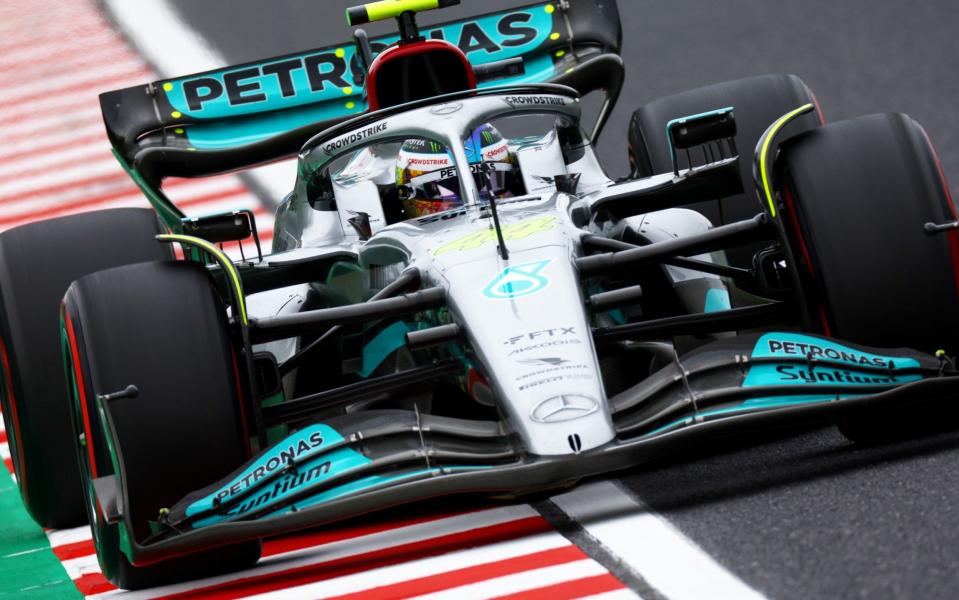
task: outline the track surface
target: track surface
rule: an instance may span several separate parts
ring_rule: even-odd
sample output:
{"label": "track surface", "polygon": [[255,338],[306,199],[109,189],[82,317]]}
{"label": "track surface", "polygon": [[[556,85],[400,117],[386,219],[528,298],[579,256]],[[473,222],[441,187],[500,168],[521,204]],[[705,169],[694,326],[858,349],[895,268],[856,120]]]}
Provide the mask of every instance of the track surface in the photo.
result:
{"label": "track surface", "polygon": [[[850,446],[834,430],[824,430],[668,464],[624,476],[625,484],[744,581],[772,598],[847,597],[954,598],[959,587],[959,435],[865,451]],[[625,29],[624,56],[631,71],[621,101],[598,149],[612,175],[625,173],[625,131],[631,109],[655,98],[705,84],[768,72],[791,72],[802,76],[817,94],[829,122],[873,112],[904,111],[925,125],[939,150],[955,198],[959,195],[959,54],[954,49],[959,23],[959,6],[950,0],[906,4],[887,0],[843,3],[821,0],[798,3],[696,0],[666,3],[643,0],[619,0]],[[174,0],[179,12],[233,63],[322,45],[349,38],[340,15],[349,2],[276,0],[264,11],[256,0]],[[423,19],[424,23],[517,4],[501,0],[466,2],[466,6]]]}

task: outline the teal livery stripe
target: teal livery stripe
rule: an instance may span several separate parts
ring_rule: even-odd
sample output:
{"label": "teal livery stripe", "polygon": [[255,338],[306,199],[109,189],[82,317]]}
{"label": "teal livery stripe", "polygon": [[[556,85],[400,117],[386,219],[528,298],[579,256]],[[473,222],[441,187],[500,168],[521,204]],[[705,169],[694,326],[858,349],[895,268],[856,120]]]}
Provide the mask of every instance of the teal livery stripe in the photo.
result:
{"label": "teal livery stripe", "polygon": [[[850,365],[846,368],[792,362],[755,364],[750,367],[741,385],[745,387],[788,385],[810,385],[809,393],[755,398],[748,399],[737,405],[697,412],[695,417],[707,418],[739,414],[766,409],[855,398],[864,394],[816,394],[816,385],[874,386],[892,386],[921,380],[921,375],[896,373],[901,370],[919,368],[919,362],[913,358],[879,355],[862,351],[829,340],[793,332],[775,332],[762,335],[757,341],[752,352],[752,358],[792,358],[825,360]],[[694,423],[694,415],[672,421],[645,435],[652,436]]]}
{"label": "teal livery stripe", "polygon": [[[813,368],[807,365],[793,363],[752,365],[743,383],[743,387],[804,384],[853,385],[891,385],[919,380],[919,375],[896,375],[896,370],[916,368],[920,365],[915,359],[904,357],[883,356],[861,351],[832,341],[792,332],[767,333],[758,339],[752,354],[752,358],[772,358],[776,357],[825,360],[848,365],[849,369],[818,365]],[[872,371],[855,371],[858,366],[871,367]],[[885,372],[875,372],[876,367],[884,368]]]}
{"label": "teal livery stripe", "polygon": [[190,504],[185,510],[186,517],[205,515],[192,524],[195,529],[240,519],[255,513],[270,517],[288,513],[344,496],[402,480],[418,478],[424,475],[485,468],[484,466],[420,469],[385,476],[377,475],[367,476],[305,496],[296,502],[295,508],[284,506],[286,501],[312,488],[321,486],[329,479],[371,464],[372,460],[344,444],[344,437],[328,425],[315,424],[294,433],[272,447],[256,459],[246,468],[212,493]]}
{"label": "teal livery stripe", "polygon": [[[177,114],[198,122],[185,125],[180,133],[192,147],[202,150],[216,150],[254,143],[315,123],[346,118],[364,113],[369,108],[361,86],[357,85],[353,64],[355,48],[348,44],[341,48],[265,65],[254,74],[253,66],[239,71],[251,76],[236,83],[248,91],[230,98],[226,83],[234,81],[229,72],[165,83],[168,99]],[[436,29],[449,39],[463,39],[471,63],[480,64],[526,55],[524,74],[480,83],[478,88],[546,82],[558,75],[550,52],[535,52],[538,47],[549,40],[552,17],[539,7],[530,10],[507,13],[515,18],[507,23],[520,23],[515,16],[529,17],[525,38],[493,35],[489,37],[462,24]],[[332,67],[325,67],[311,78],[305,67],[294,67],[294,63],[323,55]],[[477,20],[481,26],[488,22],[496,33],[504,16],[493,16]],[[280,78],[275,72],[275,64],[286,64],[291,70]],[[237,119],[233,117],[254,114],[255,118]],[[383,46],[396,38],[381,38]],[[202,122],[230,117],[222,121]]]}
{"label": "teal livery stripe", "polygon": [[[244,65],[220,71],[160,82],[160,87],[171,107],[180,117],[193,121],[228,118],[324,102],[335,102],[338,109],[347,110],[346,105],[352,102],[355,108],[362,94],[362,88],[358,83],[359,65],[354,44],[344,44],[260,63]],[[554,22],[557,13],[549,9],[552,5],[544,3],[529,7],[425,29],[423,36],[450,41],[462,49],[473,64],[483,64],[523,56],[533,59],[530,70],[537,78],[546,74],[546,63],[552,66],[550,56],[536,57],[544,45],[557,40]],[[398,40],[398,36],[392,35],[370,40],[375,53]],[[543,81],[526,76],[512,81]]]}
{"label": "teal livery stripe", "polygon": [[[917,374],[905,375],[896,374],[897,370],[920,367],[917,360],[905,357],[882,356],[854,349],[832,341],[792,332],[764,334],[757,342],[752,353],[752,358],[786,357],[819,359],[848,364],[850,368],[839,368],[820,365],[814,366],[793,363],[752,365],[742,383],[742,387],[807,384],[811,386],[829,385],[861,386],[865,385],[890,386],[921,380],[921,376]],[[756,409],[805,403],[835,400],[837,395],[812,395],[757,398],[746,400],[742,406]],[[885,372],[855,370],[859,366],[885,368]],[[858,396],[851,394],[837,397],[840,399]]]}

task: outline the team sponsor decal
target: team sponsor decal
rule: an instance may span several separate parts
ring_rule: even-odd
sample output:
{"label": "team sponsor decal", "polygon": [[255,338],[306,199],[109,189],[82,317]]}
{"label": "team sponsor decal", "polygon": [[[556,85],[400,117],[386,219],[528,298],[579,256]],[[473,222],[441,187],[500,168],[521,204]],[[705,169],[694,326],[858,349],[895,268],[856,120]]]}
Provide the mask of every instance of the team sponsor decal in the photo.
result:
{"label": "team sponsor decal", "polygon": [[451,160],[447,157],[439,157],[432,156],[428,157],[409,157],[405,165],[410,168],[426,166],[427,167],[437,167],[435,166],[445,167],[451,165]]}
{"label": "team sponsor decal", "polygon": [[507,267],[494,277],[483,289],[483,295],[487,298],[496,300],[501,299],[514,299],[534,295],[549,286],[551,280],[543,273],[549,265],[553,259],[544,260]]}
{"label": "team sponsor decal", "polygon": [[539,366],[550,366],[557,367],[571,362],[572,361],[559,357],[544,357],[540,358],[522,359],[515,361],[521,364]]}
{"label": "team sponsor decal", "polygon": [[[417,176],[412,179],[413,183],[422,184],[435,181],[444,181],[457,178],[457,169],[453,166],[447,166],[452,164],[451,159],[422,160],[418,165],[411,159],[407,162],[405,167],[415,172],[424,173],[423,169],[416,167],[441,167],[434,171]],[[513,164],[506,162],[489,162],[469,164],[471,174],[499,172],[508,172],[513,170]]]}
{"label": "team sponsor decal", "polygon": [[[546,329],[534,330],[518,335],[512,336],[503,342],[504,345],[510,346],[514,346],[521,342],[541,340],[545,338],[557,338],[578,335],[574,326],[566,327],[565,326]],[[554,358],[549,359],[534,359],[538,361],[550,361],[546,364],[553,364],[560,360],[558,364],[562,364],[562,359]]]}
{"label": "team sponsor decal", "polygon": [[216,498],[221,501],[232,497],[244,491],[262,479],[270,476],[281,470],[306,458],[323,445],[324,439],[321,431],[311,431],[294,439],[283,445],[274,448],[265,456],[261,458],[258,464],[231,485],[221,490],[215,494]]}
{"label": "team sponsor decal", "polygon": [[569,100],[562,97],[556,96],[527,96],[508,96],[503,99],[513,108],[525,106],[565,106]]}
{"label": "team sponsor decal", "polygon": [[557,327],[548,329],[535,330],[508,338],[502,343],[509,348],[508,356],[514,357],[518,362],[527,357],[526,353],[538,350],[559,349],[559,347],[583,344],[574,327]]}
{"label": "team sponsor decal", "polygon": [[382,133],[388,129],[388,122],[385,121],[373,126],[347,134],[329,142],[323,146],[324,152],[329,156],[342,149],[347,148],[372,136]]}
{"label": "team sponsor decal", "polygon": [[593,376],[588,373],[568,373],[562,374],[554,375],[537,380],[531,380],[521,384],[518,388],[521,391],[532,389],[552,383],[558,383],[571,380],[592,380]]}
{"label": "team sponsor decal", "polygon": [[212,510],[215,515],[197,521],[194,526],[199,527],[240,517],[261,510],[266,510],[288,498],[339,473],[369,464],[369,459],[348,447],[330,448],[343,441],[343,437],[333,429],[323,424],[316,424],[305,428],[291,435],[259,456],[244,470],[214,492],[188,506],[185,512],[188,517]]}
{"label": "team sponsor decal", "polygon": [[[495,160],[502,157],[508,153],[508,143],[505,142],[484,153],[485,160]],[[470,166],[485,167],[487,163],[479,163]],[[475,173],[478,171],[472,171]]]}
{"label": "team sponsor decal", "polygon": [[[223,71],[161,82],[159,86],[174,110],[195,118],[212,119],[285,108],[358,95],[362,91],[356,77],[361,74],[355,46],[351,44],[280,58],[268,63],[240,66]],[[422,30],[424,36],[448,41],[458,46],[473,64],[488,63],[529,54],[548,41],[553,29],[553,15],[546,11],[546,3],[527,8]],[[392,35],[370,40],[374,55],[398,40],[398,36]]]}
{"label": "team sponsor decal", "polygon": [[918,362],[912,358],[882,356],[861,351],[830,341],[794,333],[770,333],[762,336],[757,342],[752,354],[753,358],[766,357],[798,357],[833,361],[856,365],[864,365],[891,368],[913,368],[918,366]]}
{"label": "team sponsor decal", "polygon": [[813,369],[797,365],[773,365],[779,383],[800,383],[811,384],[824,383],[833,384],[831,383],[858,385],[867,385],[874,384],[883,385],[896,384],[901,382],[895,375],[854,373],[850,371],[819,367]]}
{"label": "team sponsor decal", "polygon": [[[416,220],[417,224],[424,225],[444,221],[456,219],[465,216],[468,211],[464,208],[454,210],[449,210],[440,214],[431,215],[422,217]],[[526,197],[513,199],[501,200],[497,202],[497,206],[506,205],[514,205],[533,202],[537,202],[542,199],[538,197]],[[486,205],[478,207],[481,213],[488,213],[490,208]]]}
{"label": "team sponsor decal", "polygon": [[[809,364],[759,364],[751,366],[742,387],[778,385],[846,385],[851,386],[874,385],[894,385],[919,380],[921,375],[899,375],[896,370],[919,367],[919,363],[914,358],[882,356],[855,349],[830,341],[794,333],[771,333],[762,336],[757,342],[752,353],[753,358],[792,357],[810,360]],[[849,368],[821,365],[815,363],[816,359],[848,364]],[[870,367],[870,371],[855,371],[856,367]],[[765,399],[747,401],[752,405]],[[881,372],[876,372],[875,367],[886,369]]]}
{"label": "team sponsor decal", "polygon": [[224,511],[224,515],[230,517],[237,517],[245,515],[258,508],[268,508],[277,501],[307,487],[313,482],[324,478],[330,473],[332,462],[327,460],[318,464],[312,465],[278,481],[254,494]]}
{"label": "team sponsor decal", "polygon": [[551,350],[559,347],[573,345],[578,345],[583,343],[580,339],[574,338],[564,339],[549,340],[528,346],[524,347],[518,347],[511,350],[508,354],[508,356],[515,356],[522,355],[528,352],[536,350]]}
{"label": "team sponsor decal", "polygon": [[515,378],[516,382],[526,382],[531,380],[536,377],[550,376],[552,377],[569,375],[570,378],[585,379],[590,379],[593,377],[579,377],[584,371],[589,371],[589,366],[584,364],[570,364],[551,367],[543,368],[528,372]]}
{"label": "team sponsor decal", "polygon": [[[558,221],[555,216],[547,216],[506,224],[500,227],[505,241],[516,240],[527,238],[536,234],[554,229]],[[497,241],[496,231],[486,228],[456,239],[439,247],[433,253],[434,257],[450,252],[462,252],[477,249],[489,243]]]}

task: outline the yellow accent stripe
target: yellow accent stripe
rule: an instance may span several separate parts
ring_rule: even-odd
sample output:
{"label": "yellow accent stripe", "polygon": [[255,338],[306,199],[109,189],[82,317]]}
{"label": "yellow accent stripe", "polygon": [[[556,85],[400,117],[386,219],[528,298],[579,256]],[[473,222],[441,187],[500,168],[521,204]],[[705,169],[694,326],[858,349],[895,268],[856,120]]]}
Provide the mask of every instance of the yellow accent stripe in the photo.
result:
{"label": "yellow accent stripe", "polygon": [[377,21],[398,16],[402,13],[408,11],[423,11],[439,8],[439,0],[382,0],[364,5],[370,21]]}
{"label": "yellow accent stripe", "polygon": [[161,234],[156,236],[157,241],[172,242],[178,242],[196,246],[202,248],[213,256],[227,272],[230,275],[236,294],[241,321],[244,326],[249,324],[245,303],[245,299],[240,278],[232,262],[218,247],[204,239],[191,236],[175,234]]}
{"label": "yellow accent stripe", "polygon": [[814,109],[814,105],[810,103],[802,106],[782,116],[767,130],[765,140],[761,150],[760,163],[760,173],[764,194],[770,209],[770,213],[772,217],[776,217],[776,210],[769,177],[768,160],[769,162],[769,149],[773,141],[776,137],[779,131],[795,118]]}

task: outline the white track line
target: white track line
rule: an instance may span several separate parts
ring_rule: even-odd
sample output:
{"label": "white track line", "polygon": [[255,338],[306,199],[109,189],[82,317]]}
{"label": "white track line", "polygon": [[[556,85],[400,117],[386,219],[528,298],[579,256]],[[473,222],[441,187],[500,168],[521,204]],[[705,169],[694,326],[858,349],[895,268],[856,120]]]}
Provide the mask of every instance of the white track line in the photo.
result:
{"label": "white track line", "polygon": [[747,600],[760,600],[762,595],[734,576],[671,524],[612,482],[605,481],[586,484],[567,493],[551,498],[552,502],[577,521],[595,538],[613,553],[628,563],[654,588],[672,600],[726,599]]}
{"label": "white track line", "polygon": [[223,58],[215,51],[163,0],[140,0],[133,2],[126,0],[105,0],[104,4],[117,22],[142,53],[162,74],[169,77],[209,70],[225,66]]}

